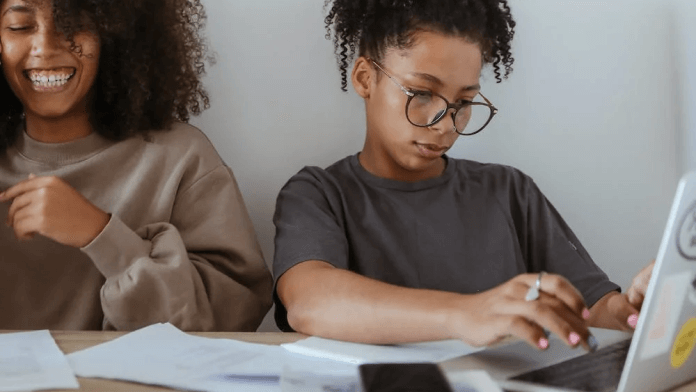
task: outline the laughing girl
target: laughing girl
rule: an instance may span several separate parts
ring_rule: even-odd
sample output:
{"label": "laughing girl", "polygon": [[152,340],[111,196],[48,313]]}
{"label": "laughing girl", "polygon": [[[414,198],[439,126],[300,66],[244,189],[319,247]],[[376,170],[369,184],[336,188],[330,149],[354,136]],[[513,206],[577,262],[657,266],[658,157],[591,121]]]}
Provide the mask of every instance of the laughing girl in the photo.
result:
{"label": "laughing girl", "polygon": [[72,0],[4,0],[0,2],[0,56],[4,76],[0,78],[0,217],[7,224],[0,226],[0,329],[133,329],[157,322],[170,322],[185,330],[255,330],[270,306],[271,279],[234,177],[202,132],[186,123],[192,115],[197,115],[210,104],[201,83],[207,53],[199,33],[206,18],[200,1],[168,0],[122,1]]}

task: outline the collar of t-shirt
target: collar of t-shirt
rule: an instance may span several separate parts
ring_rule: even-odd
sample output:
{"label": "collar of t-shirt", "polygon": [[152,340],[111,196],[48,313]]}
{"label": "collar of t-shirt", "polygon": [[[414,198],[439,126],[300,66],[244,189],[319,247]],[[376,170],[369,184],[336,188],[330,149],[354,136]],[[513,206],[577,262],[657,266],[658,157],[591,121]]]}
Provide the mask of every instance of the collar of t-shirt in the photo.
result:
{"label": "collar of t-shirt", "polygon": [[372,174],[362,167],[358,158],[359,153],[350,157],[350,164],[354,172],[360,179],[366,183],[376,187],[385,188],[403,191],[417,191],[438,186],[448,181],[454,176],[456,168],[453,159],[444,154],[443,157],[445,160],[445,170],[440,176],[422,181],[412,182],[407,182],[382,178]]}
{"label": "collar of t-shirt", "polygon": [[86,137],[63,143],[45,143],[32,139],[26,132],[21,131],[20,136],[14,144],[14,149],[22,156],[28,160],[45,164],[62,166],[84,161],[114,143],[94,132]]}

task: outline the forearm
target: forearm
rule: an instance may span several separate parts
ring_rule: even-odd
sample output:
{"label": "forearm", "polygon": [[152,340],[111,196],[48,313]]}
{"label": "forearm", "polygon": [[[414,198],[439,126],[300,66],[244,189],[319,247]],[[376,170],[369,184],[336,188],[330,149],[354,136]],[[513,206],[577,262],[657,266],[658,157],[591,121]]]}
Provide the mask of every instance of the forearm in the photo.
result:
{"label": "forearm", "polygon": [[209,256],[216,258],[214,264],[218,266],[230,266],[234,263],[240,276],[229,276],[216,269],[211,262],[198,255],[189,253],[179,232],[174,226],[164,223],[149,225],[134,232],[113,216],[114,221],[110,222],[101,237],[84,249],[107,279],[101,292],[101,301],[108,328],[123,330],[132,330],[157,322],[169,322],[184,330],[202,331],[215,330],[254,330],[270,306],[271,277],[261,259],[252,265],[250,261],[233,263],[223,251]]}
{"label": "forearm", "polygon": [[278,281],[278,294],[288,310],[288,321],[296,331],[312,335],[349,341],[382,344],[447,339],[456,337],[448,328],[448,320],[453,310],[464,307],[466,296],[447,292],[399,287],[371,279],[346,270],[338,269],[320,261],[307,261],[292,268]]}

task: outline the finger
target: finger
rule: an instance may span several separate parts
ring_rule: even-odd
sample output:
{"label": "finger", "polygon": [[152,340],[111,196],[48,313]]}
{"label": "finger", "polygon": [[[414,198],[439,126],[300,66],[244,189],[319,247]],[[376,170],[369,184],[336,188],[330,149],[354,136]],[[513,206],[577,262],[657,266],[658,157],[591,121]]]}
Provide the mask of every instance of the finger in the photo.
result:
{"label": "finger", "polygon": [[18,216],[15,219],[13,226],[16,238],[20,240],[27,240],[33,238],[36,233],[37,235],[39,226],[38,219],[34,215],[30,214],[25,214],[23,213]]}
{"label": "finger", "polygon": [[644,301],[644,294],[643,294],[637,289],[633,286],[631,286],[628,290],[626,294],[627,297],[627,301],[634,307],[639,310],[641,309],[643,301]]}
{"label": "finger", "polygon": [[32,203],[33,197],[33,192],[29,192],[21,195],[15,198],[12,203],[8,211],[6,223],[11,226],[14,219],[15,214],[19,211],[27,207]]}
{"label": "finger", "polygon": [[591,345],[586,342],[590,335],[585,321],[573,310],[567,307],[566,303],[551,294],[540,292],[538,299],[533,301],[520,301],[528,289],[525,284],[520,283],[515,285],[510,285],[507,294],[509,300],[501,303],[500,312],[524,317],[530,321],[547,329],[563,339],[567,345],[574,347],[580,344],[589,350]]}
{"label": "finger", "polygon": [[[566,279],[560,275],[552,274],[543,274],[541,280],[540,291],[554,296],[563,302],[570,309],[584,319],[589,318],[589,311],[580,292]],[[523,274],[525,280],[531,287],[535,285],[538,274]]]}
{"label": "finger", "polygon": [[23,181],[11,187],[1,194],[0,195],[0,202],[4,202],[15,198],[22,194],[48,186],[52,181],[56,181],[54,177],[34,177]]}
{"label": "finger", "polygon": [[640,309],[644,300],[652,274],[655,262],[654,260],[641,270],[634,278],[631,285],[627,291],[628,302],[635,307]]}
{"label": "finger", "polygon": [[542,328],[536,324],[523,317],[511,315],[499,317],[497,320],[498,325],[496,327],[507,331],[508,334],[516,336],[524,340],[532,346],[540,350],[544,350],[548,348],[549,344],[548,337]]}
{"label": "finger", "polygon": [[568,346],[575,347],[581,344],[584,348],[589,349],[586,342],[590,335],[590,333],[584,321],[561,301],[559,299],[543,293],[538,300],[526,302],[522,313],[526,318],[559,336]]}

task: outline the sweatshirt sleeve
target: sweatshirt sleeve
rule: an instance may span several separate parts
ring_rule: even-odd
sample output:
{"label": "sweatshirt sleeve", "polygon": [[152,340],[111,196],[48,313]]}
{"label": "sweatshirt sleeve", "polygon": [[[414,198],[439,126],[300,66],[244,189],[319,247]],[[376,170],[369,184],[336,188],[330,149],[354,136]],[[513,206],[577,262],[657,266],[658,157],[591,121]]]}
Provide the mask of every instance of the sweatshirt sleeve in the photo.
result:
{"label": "sweatshirt sleeve", "polygon": [[271,305],[272,278],[263,258],[254,230],[232,172],[223,164],[206,174],[178,195],[169,222],[160,222],[131,229],[114,214],[101,234],[83,249],[106,278],[100,296],[105,318],[104,329],[133,330],[156,322],[170,322],[182,330],[197,331],[255,331]]}

